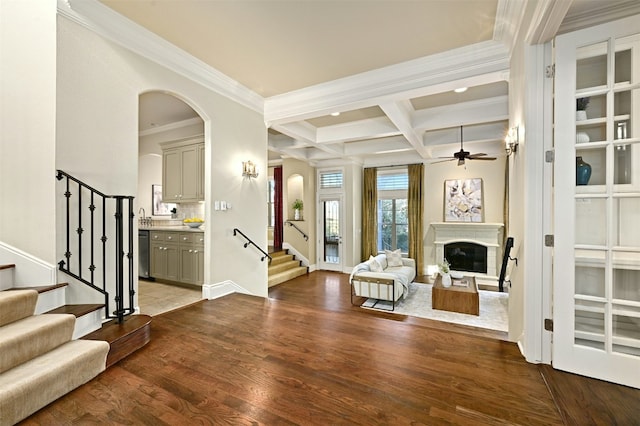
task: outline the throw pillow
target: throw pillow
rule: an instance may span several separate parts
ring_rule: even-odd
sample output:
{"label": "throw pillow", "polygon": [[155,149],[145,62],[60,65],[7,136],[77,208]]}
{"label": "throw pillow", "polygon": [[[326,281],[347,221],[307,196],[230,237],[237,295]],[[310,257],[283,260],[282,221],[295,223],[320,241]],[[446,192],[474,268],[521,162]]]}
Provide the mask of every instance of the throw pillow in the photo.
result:
{"label": "throw pillow", "polygon": [[393,251],[385,250],[385,253],[389,267],[401,266],[403,265],[402,260],[401,250],[399,249]]}
{"label": "throw pillow", "polygon": [[383,269],[379,262],[372,256],[370,256],[369,260],[366,262],[369,264],[371,272],[383,272]]}

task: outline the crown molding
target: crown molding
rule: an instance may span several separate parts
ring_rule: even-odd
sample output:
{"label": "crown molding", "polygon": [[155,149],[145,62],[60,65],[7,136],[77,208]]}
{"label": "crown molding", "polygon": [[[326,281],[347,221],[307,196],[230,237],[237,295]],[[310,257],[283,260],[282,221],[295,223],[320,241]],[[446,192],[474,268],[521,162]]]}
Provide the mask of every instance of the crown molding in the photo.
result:
{"label": "crown molding", "polygon": [[568,0],[554,1],[556,0],[541,0],[537,3],[525,40],[530,44],[543,44],[553,39],[557,33],[571,5],[572,1]]}
{"label": "crown molding", "polygon": [[522,20],[524,16],[526,3],[519,0],[499,0],[498,2],[494,27],[493,40],[504,44],[511,55],[516,42],[518,33],[521,30]]}
{"label": "crown molding", "polygon": [[383,102],[396,101],[452,90],[460,86],[462,82],[471,82],[479,78],[485,82],[508,80],[509,66],[509,56],[507,48],[501,42],[487,41],[358,74],[271,97],[265,99],[265,121],[270,124],[283,123],[304,119],[335,111],[343,111],[377,105]]}
{"label": "crown molding", "polygon": [[153,33],[129,20],[96,0],[57,0],[57,7],[58,14],[88,29],[113,42],[179,74],[221,95],[231,99],[257,112],[262,113],[264,106],[264,98],[222,73],[194,57]]}
{"label": "crown molding", "polygon": [[620,19],[634,15],[640,14],[640,2],[637,0],[629,0],[625,2],[614,4],[604,1],[600,7],[591,9],[585,13],[568,16],[564,19],[558,30],[557,34],[561,34],[604,23]]}

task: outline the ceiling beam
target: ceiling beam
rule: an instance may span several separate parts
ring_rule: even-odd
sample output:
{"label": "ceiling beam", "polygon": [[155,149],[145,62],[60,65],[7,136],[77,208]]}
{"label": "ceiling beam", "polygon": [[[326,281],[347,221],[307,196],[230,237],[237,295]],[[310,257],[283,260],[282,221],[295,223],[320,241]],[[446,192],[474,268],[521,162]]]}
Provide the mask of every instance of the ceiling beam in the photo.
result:
{"label": "ceiling beam", "polygon": [[508,79],[509,57],[506,47],[501,42],[487,41],[437,54],[335,80],[265,99],[265,121],[270,125],[302,120],[329,114],[335,111],[344,111],[364,108],[386,102],[429,95],[455,89],[460,86],[460,82],[478,79],[478,85]]}
{"label": "ceiling beam", "polygon": [[379,117],[368,119],[329,126],[321,127],[317,129],[317,143],[330,143],[345,142],[362,139],[371,139],[398,135],[400,132],[396,126],[386,117]]}
{"label": "ceiling beam", "polygon": [[423,158],[428,158],[428,153],[424,147],[422,138],[415,130],[412,125],[412,118],[414,110],[410,102],[408,100],[401,102],[392,102],[380,104],[380,107],[403,135],[419,155]]}

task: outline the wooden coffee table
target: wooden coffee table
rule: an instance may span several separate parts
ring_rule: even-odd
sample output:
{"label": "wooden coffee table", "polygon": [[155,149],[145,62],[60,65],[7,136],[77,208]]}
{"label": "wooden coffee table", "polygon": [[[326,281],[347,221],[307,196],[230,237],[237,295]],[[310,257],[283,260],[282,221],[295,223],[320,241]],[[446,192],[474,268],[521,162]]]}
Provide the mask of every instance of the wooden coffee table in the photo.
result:
{"label": "wooden coffee table", "polygon": [[[443,310],[473,315],[479,315],[479,296],[475,277],[471,276],[465,276],[459,280],[452,279],[452,285],[447,288],[443,287],[440,274],[438,275],[432,289],[432,305],[433,309]],[[453,285],[457,282],[467,282],[468,286],[461,286]]]}

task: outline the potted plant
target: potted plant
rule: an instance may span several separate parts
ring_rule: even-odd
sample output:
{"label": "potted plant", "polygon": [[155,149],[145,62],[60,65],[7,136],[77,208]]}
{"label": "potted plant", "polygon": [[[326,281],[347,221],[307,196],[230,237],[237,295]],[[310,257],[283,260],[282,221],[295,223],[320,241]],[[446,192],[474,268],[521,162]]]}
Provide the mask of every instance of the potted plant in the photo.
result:
{"label": "potted plant", "polygon": [[590,101],[590,97],[584,97],[582,98],[578,98],[576,101],[576,120],[578,121],[585,120],[587,119],[586,110],[588,106]]}
{"label": "potted plant", "polygon": [[293,203],[292,208],[293,206],[294,212],[294,220],[300,220],[301,215],[300,214],[300,213],[303,208],[303,201],[300,199],[296,199]]}
{"label": "potted plant", "polygon": [[450,266],[449,262],[445,258],[443,262],[438,265],[439,267],[441,277],[441,281],[442,285],[446,288],[450,287],[452,283],[450,273]]}

